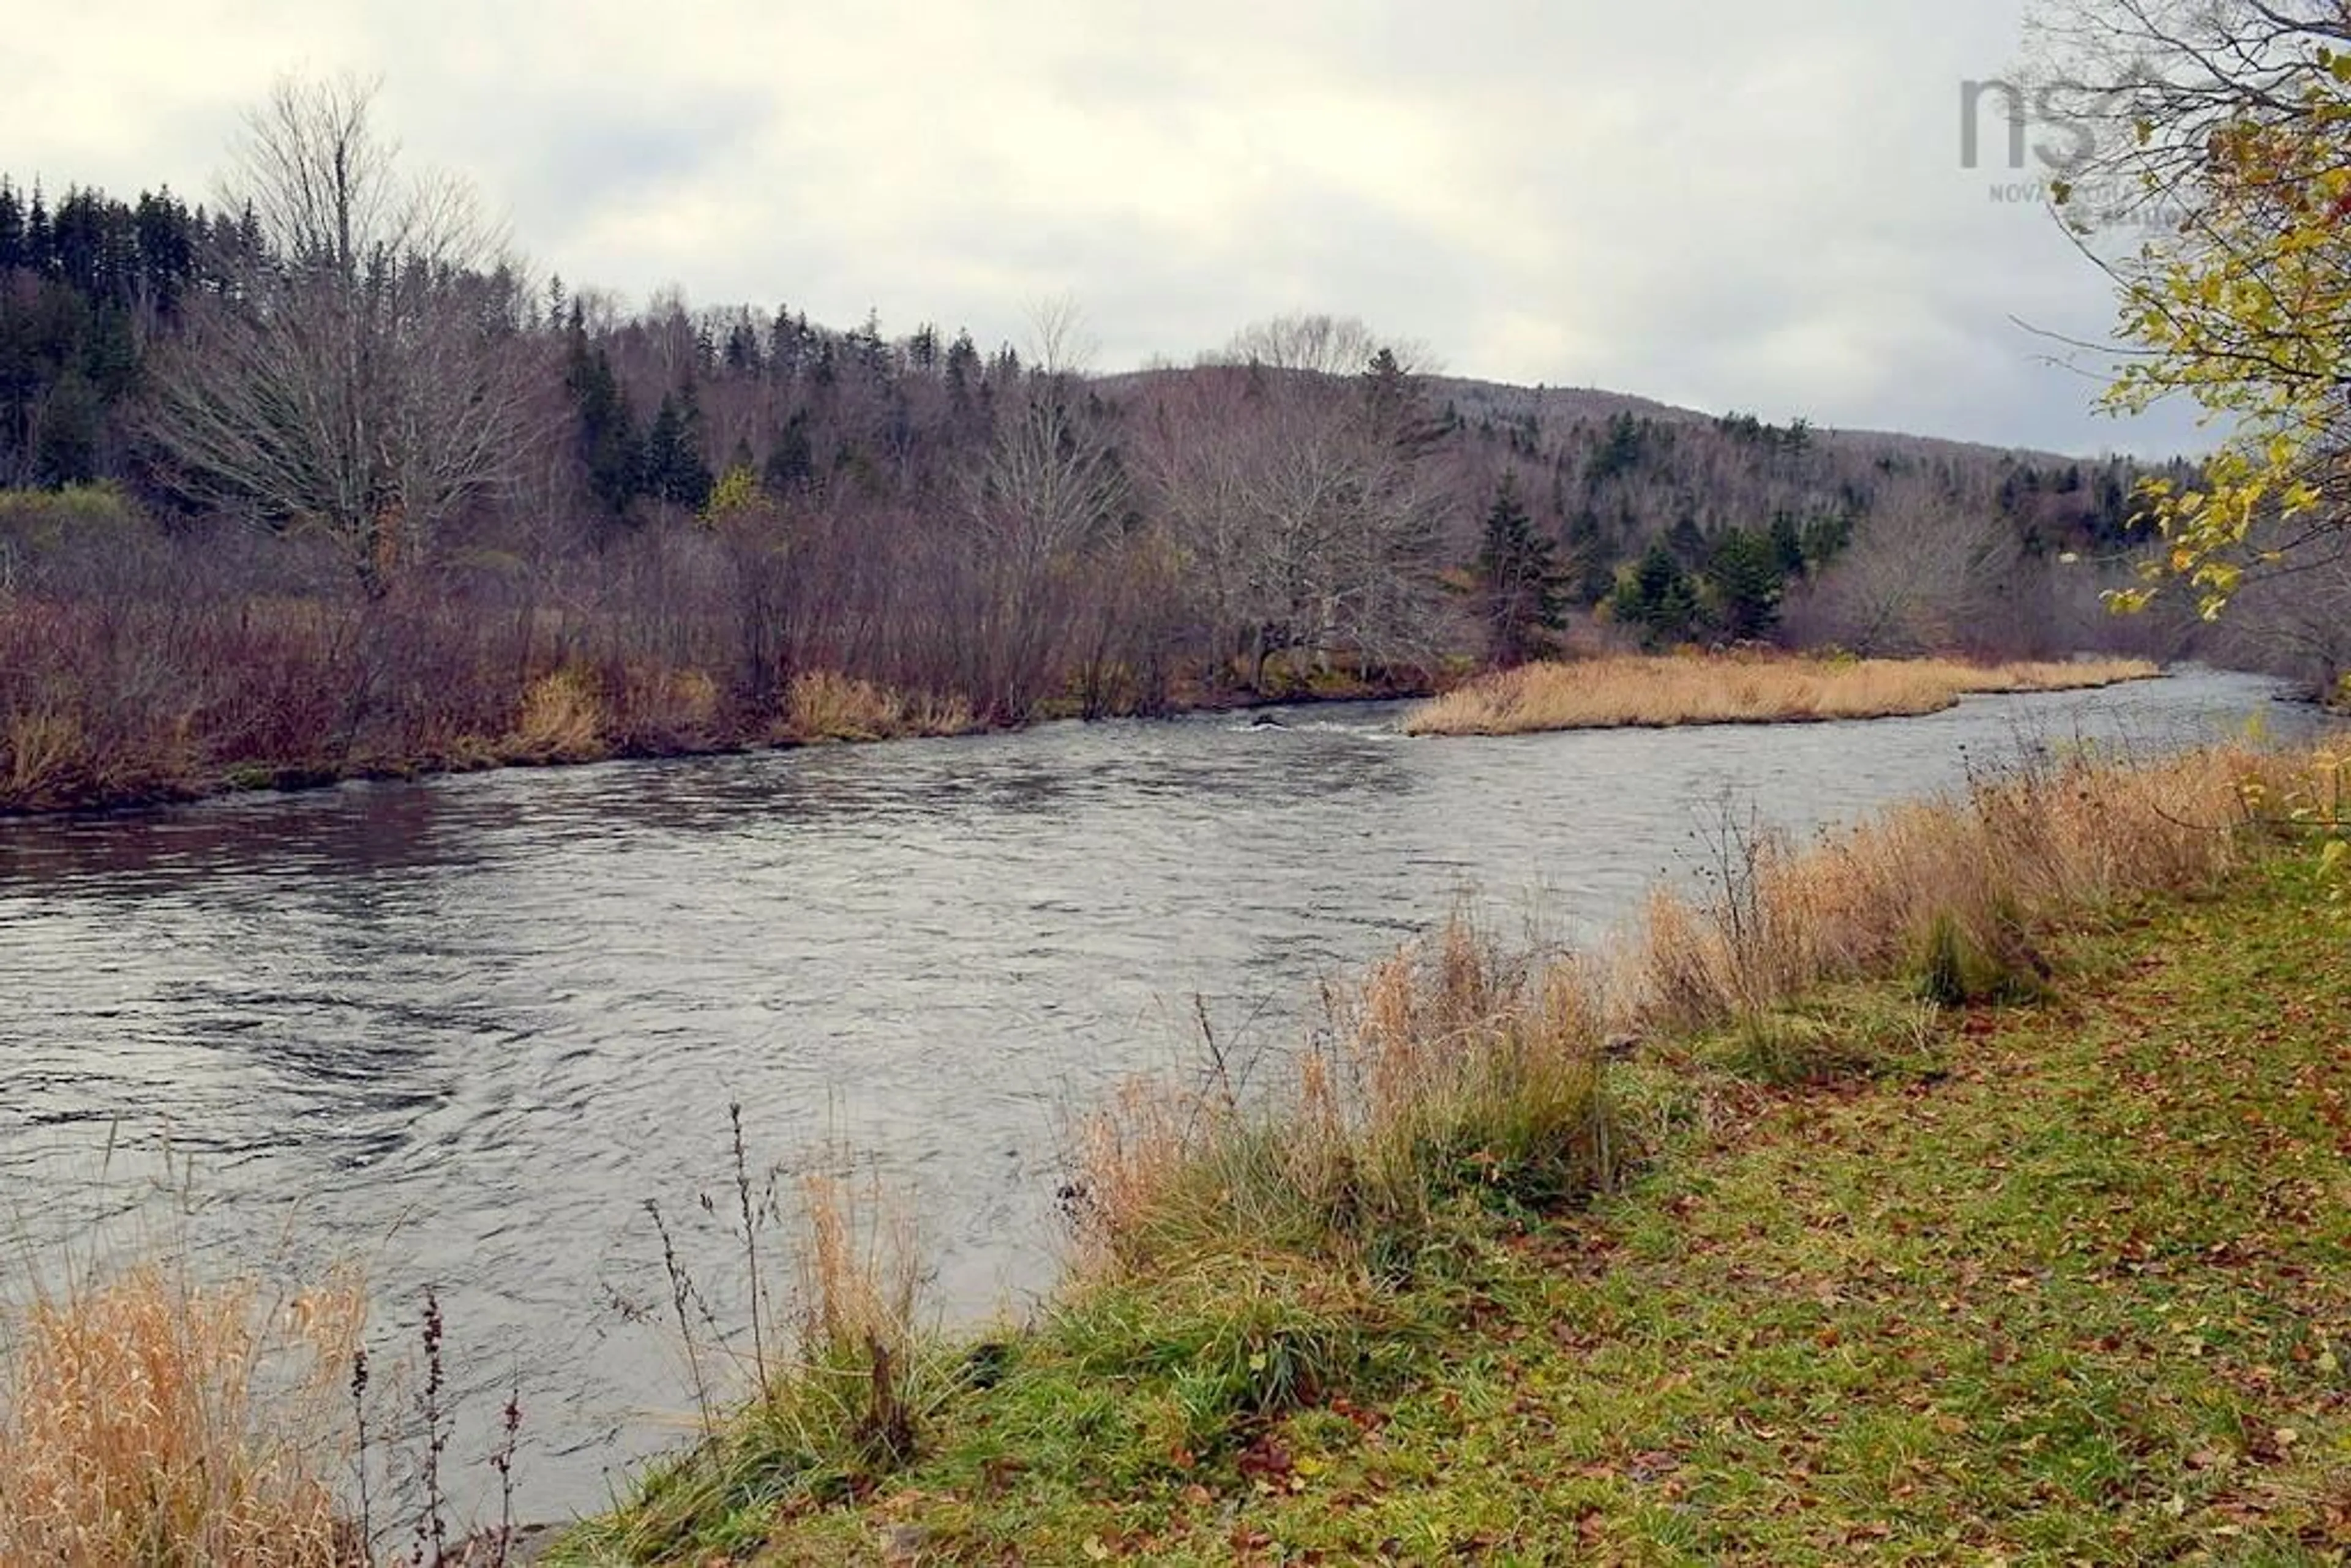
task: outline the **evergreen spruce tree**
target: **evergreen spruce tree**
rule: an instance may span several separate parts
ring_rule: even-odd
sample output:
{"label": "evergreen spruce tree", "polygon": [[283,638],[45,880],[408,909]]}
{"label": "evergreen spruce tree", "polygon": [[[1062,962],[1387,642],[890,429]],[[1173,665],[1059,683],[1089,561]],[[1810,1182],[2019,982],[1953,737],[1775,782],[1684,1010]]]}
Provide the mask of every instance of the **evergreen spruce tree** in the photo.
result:
{"label": "evergreen spruce tree", "polygon": [[1783,579],[1803,576],[1808,569],[1800,526],[1794,514],[1784,509],[1773,512],[1769,529],[1770,541]]}
{"label": "evergreen spruce tree", "polygon": [[1592,606],[1604,601],[1614,590],[1618,559],[1615,546],[1597,511],[1587,504],[1574,514],[1568,527],[1567,542],[1571,570],[1575,574],[1577,596],[1582,603]]}
{"label": "evergreen spruce tree", "polygon": [[46,273],[52,267],[54,259],[53,237],[50,220],[42,189],[37,182],[33,188],[26,220],[23,259],[18,264],[37,273]]}
{"label": "evergreen spruce tree", "polygon": [[664,393],[647,432],[644,445],[644,488],[655,499],[666,501],[674,499],[672,486],[687,464],[684,449],[684,423],[674,394]]}
{"label": "evergreen spruce tree", "polygon": [[1673,550],[1662,541],[1654,542],[1637,565],[1619,586],[1612,602],[1616,620],[1642,630],[1645,643],[1653,648],[1687,641],[1696,626],[1699,607],[1696,586]]}
{"label": "evergreen spruce tree", "polygon": [[960,329],[946,351],[945,361],[946,377],[952,390],[960,395],[979,380],[982,372],[981,359],[968,329]]}
{"label": "evergreen spruce tree", "polygon": [[698,511],[706,502],[716,479],[701,452],[701,418],[690,382],[676,393],[664,394],[645,442],[644,486],[647,493],[670,505]]}
{"label": "evergreen spruce tree", "polygon": [[25,204],[13,185],[4,177],[0,177],[0,275],[26,265],[26,221]]}
{"label": "evergreen spruce tree", "polygon": [[1646,423],[1636,420],[1630,412],[1620,412],[1610,418],[1605,436],[1599,445],[1587,470],[1587,484],[1595,486],[1632,471],[1641,464],[1646,442]]}
{"label": "evergreen spruce tree", "polygon": [[579,446],[591,492],[611,517],[624,517],[631,503],[646,489],[646,453],[634,424],[632,413],[602,348],[588,348],[580,308],[575,299],[570,308],[569,350],[566,383],[574,402],[579,422]]}
{"label": "evergreen spruce tree", "polygon": [[34,455],[35,480],[40,486],[52,487],[89,483],[99,477],[99,462],[103,408],[97,387],[77,369],[68,369],[50,386],[41,410],[37,445]]}
{"label": "evergreen spruce tree", "polygon": [[1784,587],[1782,561],[1770,535],[1753,530],[1735,528],[1722,534],[1716,544],[1706,572],[1719,632],[1731,641],[1752,641],[1765,636],[1776,624]]}
{"label": "evergreen spruce tree", "polygon": [[815,458],[805,411],[796,411],[788,420],[768,454],[763,471],[768,488],[780,495],[809,487],[815,476]]}
{"label": "evergreen spruce tree", "polygon": [[1711,552],[1709,542],[1695,518],[1686,513],[1673,526],[1667,535],[1667,541],[1681,563],[1689,567],[1698,567],[1708,559]]}
{"label": "evergreen spruce tree", "polygon": [[1507,473],[1499,484],[1486,520],[1478,569],[1482,591],[1483,610],[1493,656],[1505,664],[1521,664],[1540,651],[1544,634],[1563,626],[1564,606],[1553,542],[1538,532],[1520,496],[1515,475]]}

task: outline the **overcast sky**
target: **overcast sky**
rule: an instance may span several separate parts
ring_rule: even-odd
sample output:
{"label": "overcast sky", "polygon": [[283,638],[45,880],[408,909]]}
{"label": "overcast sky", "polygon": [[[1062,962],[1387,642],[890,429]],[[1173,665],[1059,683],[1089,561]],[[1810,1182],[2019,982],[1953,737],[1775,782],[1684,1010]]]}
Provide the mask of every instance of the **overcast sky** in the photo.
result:
{"label": "overcast sky", "polygon": [[876,308],[893,335],[925,320],[1019,341],[1033,302],[1067,292],[1082,306],[1102,370],[1195,354],[1254,319],[1301,308],[1359,316],[1457,374],[1631,392],[1698,407],[2081,451],[2190,446],[2194,423],[2176,415],[2134,428],[2093,414],[2094,382],[2015,323],[2098,338],[2112,318],[2105,287],[2033,203],[1994,200],[2006,149],[1988,124],[1980,169],[1961,167],[1960,84],[2003,72],[2021,45],[2021,0],[1201,0],[1145,5],[1126,0],[726,0],[527,5],[80,0],[12,30],[11,91],[0,100],[0,170],[127,194],[163,182],[193,198],[213,190],[238,117],[285,71],[381,75],[380,119],[413,158],[470,176],[538,267],[635,300],[674,285],[695,303],[780,302],[841,327]]}

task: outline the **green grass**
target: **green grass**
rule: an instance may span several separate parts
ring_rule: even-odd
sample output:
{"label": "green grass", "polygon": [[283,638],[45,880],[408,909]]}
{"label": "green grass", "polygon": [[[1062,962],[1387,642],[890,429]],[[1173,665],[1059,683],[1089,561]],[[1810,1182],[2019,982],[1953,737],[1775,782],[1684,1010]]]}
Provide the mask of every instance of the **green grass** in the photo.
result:
{"label": "green grass", "polygon": [[2055,977],[2037,1005],[1935,1008],[1913,981],[1843,988],[1708,1039],[1653,1050],[1619,1071],[1618,1096],[1654,1151],[1643,1176],[1580,1214],[1543,1217],[1468,1202],[1436,1228],[1408,1285],[1385,1290],[1294,1259],[1219,1258],[1168,1276],[1083,1290],[1036,1331],[965,1353],[930,1413],[911,1465],[821,1466],[822,1485],[800,1484],[778,1445],[764,1470],[755,1419],[728,1438],[731,1471],[771,1483],[632,1539],[632,1525],[708,1458],[677,1460],[643,1506],[586,1528],[559,1561],[642,1560],[655,1535],[673,1561],[1296,1562],[2341,1562],[2351,1549],[2351,930],[2299,863],[2246,872],[2224,898],[2161,904],[2048,943]]}

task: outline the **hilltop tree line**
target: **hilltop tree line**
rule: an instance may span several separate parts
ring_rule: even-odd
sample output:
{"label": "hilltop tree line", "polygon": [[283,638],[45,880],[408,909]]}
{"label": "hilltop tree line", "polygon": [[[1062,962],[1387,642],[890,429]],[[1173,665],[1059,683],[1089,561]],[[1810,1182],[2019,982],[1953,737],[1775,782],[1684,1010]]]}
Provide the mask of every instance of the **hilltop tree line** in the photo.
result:
{"label": "hilltop tree line", "polygon": [[605,748],[660,749],[768,735],[806,675],[834,675],[984,721],[1160,710],[1227,695],[1420,688],[1448,672],[1598,643],[1834,643],[1862,652],[2033,653],[2176,634],[2166,623],[2117,627],[2097,601],[2138,548],[2129,499],[2141,474],[2121,460],[2090,464],[1442,379],[1357,321],[1305,314],[1254,324],[1186,366],[1092,374],[1073,308],[1041,308],[1018,346],[937,324],[828,326],[789,306],[696,307],[674,290],[636,306],[533,272],[457,183],[405,170],[373,129],[364,87],[288,82],[253,117],[213,204],[0,182],[0,636],[18,734],[78,737],[60,756],[136,748],[108,727],[211,755],[455,757],[520,724],[560,751],[572,709]]}
{"label": "hilltop tree line", "polygon": [[[1959,637],[1970,618],[1948,601],[1970,585],[1952,577],[1876,590],[1866,610],[1836,611],[1838,565],[1873,536],[1950,528],[1977,538],[1964,577],[1993,582],[2072,556],[2102,559],[2130,549],[2136,468],[2123,461],[2055,464],[1978,452],[1945,456],[1736,413],[1717,418],[1466,409],[1358,325],[1306,318],[1263,325],[1188,368],[1099,379],[927,323],[893,338],[877,319],[836,330],[787,307],[695,308],[674,294],[634,310],[557,278],[526,291],[511,258],[468,250],[466,331],[501,343],[496,451],[470,455],[480,473],[434,502],[362,474],[344,486],[340,532],[356,578],[375,592],[399,570],[496,562],[539,567],[758,513],[788,532],[950,528],[967,544],[1007,537],[1008,513],[1075,507],[1094,516],[1031,518],[1067,556],[1153,536],[1158,566],[1196,579],[1252,681],[1283,653],[1426,656],[1471,646],[1502,659],[1533,656],[1580,614],[1595,614],[1650,643],[1767,639],[1819,620],[1888,650]],[[263,417],[222,401],[219,321],[250,307],[257,269],[282,282],[309,236],[271,233],[256,204],[212,213],[161,190],[127,203],[77,186],[51,204],[37,186],[0,183],[0,479],[34,489],[114,480],[166,518],[235,513],[282,535],[316,528],[333,505],[270,493],[225,455],[156,427],[171,413]],[[1318,520],[1249,486],[1239,447],[1252,443],[1332,465],[1310,499],[1332,514]],[[1423,583],[1402,595],[1332,580],[1351,541]],[[1343,480],[1395,504],[1397,534],[1357,533]],[[1355,439],[1309,431],[1303,405],[1317,403]],[[1252,553],[1261,571],[1248,606],[1233,570]],[[2061,632],[2021,624],[2001,631],[2021,643]],[[488,400],[475,383],[459,407],[475,420]],[[1064,483],[1091,464],[1092,492]]]}

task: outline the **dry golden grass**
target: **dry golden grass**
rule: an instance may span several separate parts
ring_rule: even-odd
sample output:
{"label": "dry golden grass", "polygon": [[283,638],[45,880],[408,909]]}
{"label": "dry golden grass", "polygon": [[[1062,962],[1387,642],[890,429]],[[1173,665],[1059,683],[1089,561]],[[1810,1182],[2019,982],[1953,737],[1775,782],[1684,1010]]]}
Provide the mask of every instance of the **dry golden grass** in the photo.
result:
{"label": "dry golden grass", "polygon": [[1709,896],[1696,900],[1665,889],[1653,894],[1643,929],[1616,956],[1614,1009],[1620,1025],[1649,1030],[1701,1029],[1782,1003],[1822,983],[1887,975],[1935,961],[1934,946],[1956,938],[1995,981],[2032,986],[2031,933],[2045,921],[2098,909],[2126,896],[2199,888],[2243,863],[2266,842],[2260,823],[2289,820],[2299,802],[2333,800],[2339,790],[2340,761],[2330,755],[2217,747],[2137,767],[2077,757],[1976,783],[1962,800],[1906,804],[1807,847],[1768,837],[1731,845]]}
{"label": "dry golden grass", "polygon": [[527,688],[516,726],[502,749],[509,759],[534,762],[561,762],[590,759],[603,755],[601,706],[593,678],[586,671],[567,667],[539,677]]}
{"label": "dry golden grass", "polygon": [[830,672],[811,671],[796,675],[789,689],[785,728],[788,737],[802,740],[871,740],[894,735],[900,721],[900,705],[894,695],[871,683]]}
{"label": "dry golden grass", "polygon": [[719,685],[707,672],[697,668],[675,668],[631,661],[609,671],[601,687],[609,698],[601,725],[602,738],[610,751],[631,755],[664,755],[701,752],[724,744],[736,731]]}
{"label": "dry golden grass", "polygon": [[0,734],[0,801],[38,807],[65,793],[78,776],[85,762],[86,740],[78,715],[61,707],[39,707],[10,714]]}
{"label": "dry golden grass", "polygon": [[329,1469],[349,1454],[336,1437],[338,1392],[359,1339],[362,1297],[347,1281],[313,1294],[275,1301],[251,1282],[204,1288],[172,1269],[150,1264],[36,1300],[12,1332],[0,1416],[0,1563],[104,1568],[131,1564],[201,1564],[239,1568],[342,1568],[355,1560],[348,1533],[338,1520]]}
{"label": "dry golden grass", "polygon": [[1075,1187],[1083,1262],[1092,1272],[1134,1274],[1213,1254],[1291,1253],[1373,1265],[1412,1246],[1437,1206],[1471,1191],[1536,1203],[1572,1201],[1608,1183],[1623,1155],[1600,1069],[1604,1041],[1757,1023],[1824,983],[1915,975],[1928,996],[2019,995],[2041,983],[2035,931],[2131,896],[2201,888],[2257,855],[2294,819],[2339,821],[2346,795],[2343,758],[2223,747],[2140,766],[2075,757],[1979,782],[1962,798],[1903,806],[1808,846],[1728,832],[1708,896],[1659,890],[1637,926],[1601,955],[1542,964],[1510,956],[1459,920],[1381,965],[1331,1006],[1331,1020],[1284,1084],[1242,1097],[1220,1070],[1200,1089],[1148,1080],[1133,1084],[1081,1130]]}
{"label": "dry golden grass", "polygon": [[847,1179],[820,1172],[801,1180],[801,1244],[795,1254],[799,1278],[799,1339],[804,1355],[871,1354],[876,1349],[904,1358],[914,1342],[923,1271],[921,1249],[909,1209],[891,1202],[877,1190],[862,1197]]}
{"label": "dry golden grass", "polygon": [[833,672],[810,671],[796,676],[790,684],[780,738],[804,742],[837,740],[863,741],[920,736],[945,736],[967,733],[976,726],[968,702],[958,696],[910,695]]}
{"label": "dry golden grass", "polygon": [[909,734],[926,737],[948,737],[968,734],[979,727],[968,699],[959,695],[939,695],[926,693],[904,699],[904,721]]}
{"label": "dry golden grass", "polygon": [[1603,1032],[1591,978],[1578,965],[1537,966],[1459,918],[1373,968],[1359,985],[1328,996],[1328,1021],[1289,1080],[1270,1092],[1244,1095],[1221,1066],[1201,1088],[1139,1080],[1082,1127],[1074,1189],[1082,1264],[1093,1274],[1131,1272],[1220,1254],[1303,1253],[1385,1274],[1409,1257],[1436,1209],[1467,1188],[1541,1203],[1590,1193],[1610,1181],[1621,1156],[1608,1105],[1599,1088]]}
{"label": "dry golden grass", "polygon": [[923,1416],[935,1400],[937,1378],[917,1316],[925,1274],[920,1241],[911,1210],[875,1185],[862,1194],[837,1174],[812,1174],[801,1180],[801,1236],[796,1257],[799,1287],[796,1357],[760,1391],[770,1415],[798,1427],[804,1442],[895,1462],[912,1456]]}
{"label": "dry golden grass", "polygon": [[1414,711],[1404,726],[1413,735],[1501,735],[1588,727],[1667,727],[1686,724],[1793,722],[1920,715],[1950,707],[1965,694],[2089,688],[2158,675],[2158,668],[2144,661],[2114,659],[1978,665],[1957,660],[1870,660],[1731,655],[1627,656],[1565,663],[1539,663],[1486,675]]}
{"label": "dry golden grass", "polygon": [[709,674],[698,669],[672,672],[661,682],[660,695],[672,724],[694,733],[707,734],[713,730],[719,706],[719,693],[716,683]]}

